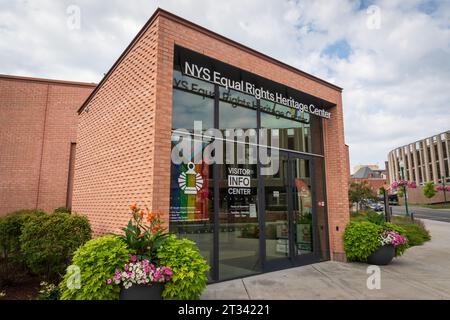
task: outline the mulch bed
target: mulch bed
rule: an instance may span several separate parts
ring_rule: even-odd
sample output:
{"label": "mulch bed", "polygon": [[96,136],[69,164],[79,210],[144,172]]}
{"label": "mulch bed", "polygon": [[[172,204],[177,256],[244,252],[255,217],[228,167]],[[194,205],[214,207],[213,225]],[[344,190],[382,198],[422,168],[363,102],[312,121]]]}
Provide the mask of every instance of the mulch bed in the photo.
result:
{"label": "mulch bed", "polygon": [[40,287],[40,279],[33,277],[29,277],[25,279],[19,284],[12,285],[6,286],[1,286],[0,291],[6,292],[6,296],[2,299],[7,300],[36,300]]}

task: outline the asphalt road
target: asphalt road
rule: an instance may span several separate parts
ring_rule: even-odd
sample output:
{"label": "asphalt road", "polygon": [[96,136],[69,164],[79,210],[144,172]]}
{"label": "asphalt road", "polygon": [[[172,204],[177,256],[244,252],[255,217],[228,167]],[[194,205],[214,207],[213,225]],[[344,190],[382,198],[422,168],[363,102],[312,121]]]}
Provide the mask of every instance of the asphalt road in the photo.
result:
{"label": "asphalt road", "polygon": [[[438,221],[446,222],[450,223],[450,209],[432,209],[420,207],[409,207],[409,212],[414,214],[414,217],[419,218],[428,219]],[[405,215],[405,206],[392,206],[392,211],[394,215]]]}

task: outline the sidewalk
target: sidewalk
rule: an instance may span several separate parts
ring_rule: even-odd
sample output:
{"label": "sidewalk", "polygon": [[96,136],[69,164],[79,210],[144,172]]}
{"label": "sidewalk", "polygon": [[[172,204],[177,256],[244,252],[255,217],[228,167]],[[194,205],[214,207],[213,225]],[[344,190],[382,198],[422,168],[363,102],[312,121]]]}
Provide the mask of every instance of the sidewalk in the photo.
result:
{"label": "sidewalk", "polygon": [[331,261],[300,267],[209,285],[203,294],[202,299],[330,299],[450,299],[450,223],[427,220],[423,220],[432,236],[432,240],[421,246],[411,248],[401,257],[395,259],[389,266],[381,266],[381,289],[369,290],[365,284],[369,276],[366,272],[368,265],[360,263],[341,263]]}

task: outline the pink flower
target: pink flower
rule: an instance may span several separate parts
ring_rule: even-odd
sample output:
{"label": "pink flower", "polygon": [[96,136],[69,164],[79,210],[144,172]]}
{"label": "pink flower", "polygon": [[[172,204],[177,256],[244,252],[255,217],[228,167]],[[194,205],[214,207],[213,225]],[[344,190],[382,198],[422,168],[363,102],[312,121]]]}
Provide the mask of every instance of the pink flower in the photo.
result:
{"label": "pink flower", "polygon": [[128,265],[124,265],[124,270],[126,271],[130,270],[129,269]]}
{"label": "pink flower", "polygon": [[107,279],[106,283],[107,281],[107,284],[111,284],[112,283],[112,279],[108,278],[110,279]]}
{"label": "pink flower", "polygon": [[136,255],[132,255],[131,257],[131,261],[134,262],[138,261],[137,260],[137,256]]}
{"label": "pink flower", "polygon": [[395,190],[401,187],[410,188],[416,188],[417,186],[415,181],[401,180],[397,181],[392,182],[391,187],[394,191]]}
{"label": "pink flower", "polygon": [[408,181],[408,188],[416,188],[417,186],[415,181]]}
{"label": "pink flower", "polygon": [[174,274],[173,273],[169,268],[165,267],[163,267],[162,270],[165,274],[170,276]]}

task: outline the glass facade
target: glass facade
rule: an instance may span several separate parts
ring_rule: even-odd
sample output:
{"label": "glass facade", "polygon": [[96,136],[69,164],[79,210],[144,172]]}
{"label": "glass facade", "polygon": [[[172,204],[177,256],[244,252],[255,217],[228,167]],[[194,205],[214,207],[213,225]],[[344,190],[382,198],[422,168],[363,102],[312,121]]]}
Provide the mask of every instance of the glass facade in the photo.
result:
{"label": "glass facade", "polygon": [[[245,276],[269,270],[329,259],[323,159],[322,119],[299,110],[219,85],[182,74],[181,56],[176,53],[174,63],[172,129],[172,155],[170,209],[170,231],[196,242],[204,256],[212,267],[209,276],[211,282]],[[261,149],[270,156],[273,163],[277,163],[276,171],[269,175],[261,170],[268,164],[261,161]],[[261,129],[266,130],[267,138],[262,140]]]}

